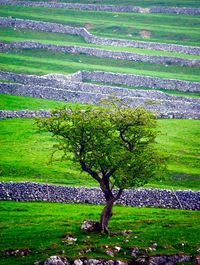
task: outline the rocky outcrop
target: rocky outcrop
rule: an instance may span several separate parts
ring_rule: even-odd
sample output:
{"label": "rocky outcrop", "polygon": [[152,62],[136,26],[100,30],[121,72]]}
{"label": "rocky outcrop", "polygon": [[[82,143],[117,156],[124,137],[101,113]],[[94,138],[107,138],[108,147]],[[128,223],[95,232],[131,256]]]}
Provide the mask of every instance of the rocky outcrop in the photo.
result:
{"label": "rocky outcrop", "polygon": [[[47,201],[51,202],[74,203],[85,203],[98,205],[105,204],[105,200],[103,194],[101,190],[97,188],[82,188],[62,186],[55,186],[46,184],[42,184],[27,182],[21,182],[17,183],[13,182],[0,182],[0,200],[28,201]],[[200,210],[200,192],[186,191],[178,191],[155,189],[146,189],[142,188],[140,189],[124,190],[124,191],[121,197],[117,202],[118,204],[126,206],[141,207],[171,208],[176,209]]]}
{"label": "rocky outcrop", "polygon": [[141,48],[153,50],[159,50],[172,52],[189,54],[194,55],[200,55],[200,48],[198,47],[186,46],[173,44],[169,44],[152,42],[137,41],[131,40],[122,40],[106,38],[98,37],[91,34],[84,28],[78,27],[73,27],[55,23],[35,21],[31,20],[15,19],[11,18],[1,17],[0,20],[0,27],[4,27],[25,28],[40,31],[61,33],[65,34],[76,35],[83,37],[86,42],[91,43],[103,45],[117,46],[130,47]]}
{"label": "rocky outcrop", "polygon": [[200,8],[188,8],[182,7],[184,8],[176,7],[163,7],[155,6],[157,7],[144,8],[136,6],[131,6],[125,5],[127,6],[110,5],[92,4],[70,3],[48,2],[44,2],[40,1],[36,2],[36,1],[32,2],[26,1],[20,1],[4,0],[0,0],[0,5],[7,5],[28,6],[37,7],[58,8],[73,9],[84,10],[105,11],[113,12],[144,13],[162,13],[177,14],[198,15],[200,14]]}
{"label": "rocky outcrop", "polygon": [[60,52],[74,54],[84,54],[101,58],[109,58],[121,60],[126,60],[138,62],[145,62],[153,64],[176,65],[191,67],[200,67],[200,60],[185,59],[181,58],[161,56],[151,56],[134,53],[128,52],[118,52],[100,49],[83,47],[79,46],[64,46],[58,45],[46,44],[35,42],[26,41],[26,42],[1,43],[0,50],[2,52],[4,52],[15,49],[45,49],[50,50],[56,52]]}

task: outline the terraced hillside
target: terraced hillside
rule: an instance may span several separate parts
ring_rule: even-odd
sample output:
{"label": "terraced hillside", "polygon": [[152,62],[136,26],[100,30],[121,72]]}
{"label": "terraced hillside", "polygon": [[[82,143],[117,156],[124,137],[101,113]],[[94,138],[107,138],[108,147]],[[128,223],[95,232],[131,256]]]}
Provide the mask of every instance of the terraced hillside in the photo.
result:
{"label": "terraced hillside", "polygon": [[[114,233],[108,236],[92,234],[88,237],[79,228],[80,222],[86,218],[96,218],[101,206],[48,204],[44,203],[1,202],[0,207],[1,221],[0,264],[33,264],[37,261],[43,261],[50,255],[67,256],[71,261],[81,257],[77,264],[82,265],[83,259],[90,258],[110,260],[109,251],[120,244],[120,252],[114,252],[114,260],[120,259],[126,262],[115,264],[127,265],[126,261],[133,261],[134,249],[139,248],[147,264],[156,264],[157,255],[174,255],[185,264],[198,264],[197,248],[199,252],[199,227],[198,218],[199,212],[185,210],[199,210],[200,186],[200,36],[200,2],[195,0],[62,0],[57,1],[43,0],[0,0],[0,177],[0,200],[30,201],[34,200],[56,202],[102,204],[102,199],[96,183],[85,173],[80,173],[79,167],[70,161],[56,161],[49,163],[52,147],[54,141],[48,133],[37,131],[34,120],[35,115],[45,117],[50,115],[50,110],[65,105],[70,108],[80,107],[84,109],[87,104],[99,105],[101,100],[107,98],[118,97],[133,108],[141,106],[153,112],[157,117],[160,134],[157,140],[158,147],[168,158],[167,165],[169,170],[160,179],[156,179],[140,190],[125,190],[120,203],[125,206],[171,208],[178,209],[141,209],[117,206],[115,211],[120,215],[110,223]],[[66,234],[77,238],[77,242],[70,244],[66,241]],[[118,228],[125,229],[125,233],[118,234]],[[112,265],[116,263],[109,262],[99,264]]]}
{"label": "terraced hillside", "polygon": [[[199,144],[196,136],[199,132],[200,104],[200,49],[199,44],[200,36],[199,32],[200,24],[199,7],[197,2],[177,1],[176,7],[169,1],[163,3],[155,1],[134,2],[134,6],[128,1],[116,2],[108,1],[100,3],[79,0],[79,4],[66,1],[54,2],[46,1],[38,3],[37,1],[14,1],[0,0],[0,39],[1,43],[0,64],[1,116],[6,117],[30,116],[30,114],[6,112],[8,110],[35,110],[51,108],[62,105],[65,101],[70,107],[74,104],[98,104],[99,100],[115,95],[135,107],[141,105],[154,112],[160,118],[196,119],[198,121],[173,121],[161,120],[164,135],[162,141],[167,141],[168,145],[164,147],[163,152],[171,152],[176,156],[175,163],[169,162],[169,174],[162,183],[153,183],[149,186],[164,187],[190,188],[197,189],[200,172],[198,165],[198,148],[191,147]],[[1,164],[2,175],[4,180],[37,180],[43,182],[45,178],[50,182],[56,182],[52,177],[53,171],[40,171],[41,165],[37,165],[33,172],[39,171],[40,178],[36,177],[37,173],[24,173],[31,172],[31,163],[27,164],[26,171],[21,162],[13,170],[3,148]],[[19,119],[14,121],[2,120],[2,133],[6,133],[2,141],[5,150],[10,149],[6,139],[12,132],[13,125],[19,128],[23,125],[23,133],[30,129],[30,123]],[[169,145],[177,146],[178,142],[183,141],[182,136],[187,122],[189,137],[195,141],[189,147],[174,153]],[[68,181],[64,180],[64,169],[58,165],[61,172],[59,184],[70,183],[73,176],[70,165],[65,169],[69,177]],[[177,126],[178,135],[174,138],[170,136],[173,126]],[[16,141],[16,148],[22,151],[21,143],[22,137]],[[24,155],[28,161],[34,159],[25,151]],[[72,181],[74,185],[81,185],[77,181]],[[188,163],[183,156],[185,151]],[[73,172],[79,175],[77,169]],[[24,99],[31,103],[26,104]],[[35,99],[43,97],[43,100]],[[11,160],[15,159],[15,153]]]}

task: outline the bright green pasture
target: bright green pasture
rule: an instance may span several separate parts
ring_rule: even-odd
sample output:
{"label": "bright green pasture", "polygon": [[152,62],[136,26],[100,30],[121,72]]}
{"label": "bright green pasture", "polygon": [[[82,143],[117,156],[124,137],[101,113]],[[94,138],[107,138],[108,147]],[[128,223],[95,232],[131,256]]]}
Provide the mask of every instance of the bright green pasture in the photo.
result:
{"label": "bright green pasture", "polygon": [[[131,249],[136,246],[144,250],[145,255],[184,253],[195,256],[196,251],[199,247],[199,219],[200,215],[198,211],[169,210],[165,209],[135,208],[114,206],[114,215],[110,223],[110,228],[113,233],[110,235],[97,234],[93,233],[87,234],[80,230],[80,226],[83,221],[89,219],[98,220],[102,206],[84,205],[78,205],[38,202],[29,203],[15,202],[0,202],[0,218],[1,234],[0,249],[2,252],[1,265],[11,265],[9,264],[22,265],[33,264],[37,261],[43,261],[48,257],[52,255],[59,255],[68,257],[71,260],[82,257],[110,259],[110,256],[105,253],[105,246],[119,246],[123,249],[113,258],[120,260],[131,260]],[[17,249],[28,249],[31,251],[29,255],[24,257],[16,257],[3,255],[5,250],[14,250]],[[67,234],[77,238],[77,243],[70,245],[63,242],[64,236]],[[93,252],[82,255],[77,254],[81,251],[92,247]],[[153,243],[157,243],[157,250],[145,252]],[[119,233],[125,230],[131,230],[129,235],[123,235]]]}
{"label": "bright green pasture", "polygon": [[34,31],[34,30],[6,28],[0,28],[0,41],[5,42],[12,42],[33,41],[42,43],[46,44],[65,45],[72,45],[96,48],[107,50],[126,52],[130,52],[152,56],[165,56],[182,58],[191,59],[200,59],[200,56],[170,52],[143,49],[139,48],[110,46],[87,43],[85,41],[82,37],[74,35],[69,35],[58,33],[44,32]]}
{"label": "bright green pasture", "polygon": [[[145,7],[160,6],[167,6],[186,7],[191,7],[189,8],[196,7],[200,7],[200,4],[198,0],[142,0],[144,1],[138,0],[100,0],[102,1],[96,0],[59,0],[59,2],[70,3],[75,3],[92,4],[117,5],[128,5]],[[50,0],[48,0],[43,0],[43,2],[46,2]],[[28,0],[31,1],[39,1],[37,0]],[[24,1],[26,0],[22,0]]]}
{"label": "bright green pasture", "polygon": [[[60,162],[56,161],[52,164],[48,164],[52,150],[52,146],[55,142],[48,133],[38,133],[35,129],[33,120],[25,119],[9,119],[0,121],[0,132],[1,138],[0,143],[1,147],[0,152],[0,159],[1,179],[4,181],[28,181],[45,182],[62,185],[91,186],[97,185],[91,178],[84,173],[80,173],[78,166],[69,161]],[[168,167],[170,172],[160,181],[156,180],[148,185],[153,187],[170,188],[172,186],[176,189],[200,189],[200,166],[199,155],[200,145],[199,141],[200,129],[200,122],[197,120],[158,120],[159,128],[161,132],[158,141],[163,152],[169,156]]]}
{"label": "bright green pasture", "polygon": [[67,74],[74,73],[80,70],[96,71],[100,71],[120,73],[144,75],[149,76],[154,76],[162,78],[173,79],[177,79],[191,81],[200,81],[200,68],[192,67],[188,67],[169,65],[161,65],[146,63],[121,60],[105,58],[99,58],[92,56],[80,54],[69,54],[53,52],[46,50],[28,50],[12,51],[5,53],[0,53],[0,70],[21,73],[41,75],[52,73],[58,73]]}
{"label": "bright green pasture", "polygon": [[[177,15],[175,14],[152,14],[130,13],[118,13],[97,11],[66,10],[68,9],[52,9],[37,7],[7,6],[1,6],[0,12],[0,16],[6,17],[11,16],[17,18],[60,23],[75,26],[83,26],[89,29],[90,32],[99,36],[112,38],[116,38],[151,41],[181,44],[186,45],[199,46],[200,38],[200,16]],[[149,35],[149,37],[145,37]]]}
{"label": "bright green pasture", "polygon": [[67,106],[69,108],[74,108],[78,106],[84,108],[84,105],[82,104],[78,104],[65,102],[52,100],[43,99],[37,98],[18,96],[4,94],[0,94],[0,110],[38,110],[42,109],[47,110],[52,109],[59,108],[63,106]]}

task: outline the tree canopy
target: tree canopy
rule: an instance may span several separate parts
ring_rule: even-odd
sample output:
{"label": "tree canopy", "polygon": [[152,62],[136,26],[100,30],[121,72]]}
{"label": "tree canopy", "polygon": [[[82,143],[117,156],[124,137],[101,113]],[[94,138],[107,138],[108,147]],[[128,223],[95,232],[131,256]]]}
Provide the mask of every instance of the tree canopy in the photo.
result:
{"label": "tree canopy", "polygon": [[38,126],[52,133],[58,140],[54,148],[63,151],[63,159],[71,159],[80,165],[81,170],[86,172],[99,183],[100,188],[104,194],[106,202],[106,206],[101,216],[100,225],[103,232],[108,232],[108,222],[112,215],[112,207],[114,202],[121,197],[123,189],[142,186],[158,174],[163,164],[163,160],[158,151],[155,140],[158,133],[156,119],[154,115],[142,108],[133,109],[127,106],[119,106],[119,101],[112,101],[109,105],[98,107],[87,106],[84,110],[77,108],[72,110],[63,108],[54,111],[52,117],[38,119]]}

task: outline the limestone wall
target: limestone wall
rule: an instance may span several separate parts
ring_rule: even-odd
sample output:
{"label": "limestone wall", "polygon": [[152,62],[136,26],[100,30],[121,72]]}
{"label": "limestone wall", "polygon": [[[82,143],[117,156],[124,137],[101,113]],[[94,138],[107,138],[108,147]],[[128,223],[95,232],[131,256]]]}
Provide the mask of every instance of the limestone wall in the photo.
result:
{"label": "limestone wall", "polygon": [[113,73],[98,71],[92,72],[86,71],[82,71],[82,78],[88,80],[96,82],[101,82],[113,84],[128,85],[128,86],[145,87],[154,89],[158,88],[174,90],[182,91],[199,92],[200,92],[200,83],[198,82],[192,82],[179,80],[171,79],[164,79],[155,77],[143,76],[128,74],[123,74]]}
{"label": "limestone wall", "polygon": [[77,35],[83,37],[86,42],[91,43],[103,45],[119,46],[130,47],[143,48],[153,50],[157,50],[168,51],[172,52],[189,54],[194,55],[200,55],[200,48],[198,47],[187,46],[171,44],[160,43],[150,42],[139,41],[127,40],[121,40],[105,38],[98,37],[91,34],[84,28],[76,27],[72,27],[60,24],[55,23],[43,22],[29,20],[17,19],[8,18],[0,17],[0,27],[8,27],[23,28],[35,30],[40,31],[50,32],[54,32],[73,35]]}
{"label": "limestone wall", "polygon": [[[82,83],[71,85],[67,85],[64,89],[44,86],[35,85],[12,84],[4,83],[0,83],[0,90],[2,94],[10,94],[22,96],[29,96],[39,98],[44,98],[69,102],[88,104],[99,104],[102,99],[108,98],[112,98],[113,94],[107,92],[104,88],[100,86],[95,87],[96,91],[87,90],[87,84],[81,87]],[[123,102],[129,105],[134,108],[139,106],[143,106],[148,110],[153,112],[157,115],[161,117],[181,118],[185,118],[200,119],[200,103],[197,101],[193,102],[181,100],[173,99],[170,100],[166,99],[152,98],[147,95],[143,94],[139,95],[139,93],[135,95],[123,95],[118,92],[118,97],[122,99]],[[92,88],[90,85],[90,89]]]}
{"label": "limestone wall", "polygon": [[121,12],[148,13],[162,13],[177,14],[198,15],[200,14],[200,8],[191,8],[169,7],[160,7],[144,8],[136,6],[116,6],[112,5],[90,4],[69,3],[49,2],[44,2],[40,1],[36,2],[23,1],[1,0],[0,1],[0,5],[9,5],[28,6],[37,7],[58,8],[72,9],[85,10],[103,11],[116,12]]}
{"label": "limestone wall", "polygon": [[92,48],[77,46],[66,46],[47,44],[42,44],[42,43],[26,41],[27,42],[19,42],[5,43],[1,43],[0,50],[4,52],[9,50],[16,49],[45,49],[50,50],[56,52],[61,52],[73,54],[84,54],[97,57],[104,58],[108,58],[124,60],[135,61],[146,62],[154,64],[175,65],[185,66],[192,67],[199,67],[200,65],[200,60],[194,60],[181,58],[161,56],[149,56],[135,53],[127,52],[119,52],[111,51],[100,49]]}
{"label": "limestone wall", "polygon": [[[47,201],[51,202],[74,203],[85,203],[99,205],[105,203],[101,190],[96,188],[83,188],[69,187],[57,186],[42,184],[27,182],[16,183],[14,182],[10,183],[2,182],[0,184],[0,200],[28,201]],[[173,208],[176,209],[200,210],[200,192],[186,191],[176,191],[156,189],[135,189],[131,190],[124,190],[121,198],[117,203],[126,206],[141,207]]]}

